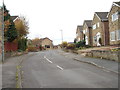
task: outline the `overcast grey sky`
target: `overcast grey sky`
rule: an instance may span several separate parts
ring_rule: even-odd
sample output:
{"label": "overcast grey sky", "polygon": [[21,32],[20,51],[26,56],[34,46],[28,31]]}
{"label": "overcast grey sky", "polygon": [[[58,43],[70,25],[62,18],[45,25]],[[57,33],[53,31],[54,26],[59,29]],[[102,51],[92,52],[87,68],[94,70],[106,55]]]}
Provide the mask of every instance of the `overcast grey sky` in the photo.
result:
{"label": "overcast grey sky", "polygon": [[[63,39],[64,41],[73,42],[75,37],[76,37],[76,31],[77,25],[82,25],[84,20],[92,20],[93,18],[94,12],[109,12],[110,9],[112,4],[113,0],[4,0],[6,6],[9,11],[10,9],[10,14],[13,15],[21,15],[26,17],[29,22],[29,28],[30,26],[29,33],[30,31],[29,38],[31,38],[32,39],[36,37],[42,38],[47,37],[53,40],[54,44],[62,43],[61,42],[61,34],[60,30],[63,30]],[[0,0],[0,4],[2,1],[3,0]]]}

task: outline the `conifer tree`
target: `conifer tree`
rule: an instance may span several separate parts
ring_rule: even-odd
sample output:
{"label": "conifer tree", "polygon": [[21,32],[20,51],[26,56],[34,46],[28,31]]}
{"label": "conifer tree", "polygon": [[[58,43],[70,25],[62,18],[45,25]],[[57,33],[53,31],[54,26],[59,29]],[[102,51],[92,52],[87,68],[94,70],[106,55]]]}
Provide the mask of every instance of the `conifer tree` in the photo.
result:
{"label": "conifer tree", "polygon": [[15,25],[13,21],[12,22],[11,17],[8,10],[7,10],[5,5],[3,5],[4,13],[4,24],[5,22],[4,26],[5,24],[4,28],[5,26],[4,31],[4,36],[6,40],[6,41],[10,42],[14,41],[17,37],[18,36],[17,31],[15,27]]}

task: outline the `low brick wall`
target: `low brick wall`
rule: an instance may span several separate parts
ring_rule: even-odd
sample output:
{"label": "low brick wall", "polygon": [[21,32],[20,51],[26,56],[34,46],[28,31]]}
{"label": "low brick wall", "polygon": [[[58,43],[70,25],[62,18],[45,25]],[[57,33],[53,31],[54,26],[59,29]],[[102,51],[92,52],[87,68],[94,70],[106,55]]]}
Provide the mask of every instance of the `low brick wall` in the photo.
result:
{"label": "low brick wall", "polygon": [[118,61],[120,62],[120,51],[108,51],[96,50],[92,50],[92,51],[86,54],[86,56],[94,57],[98,58],[111,60]]}

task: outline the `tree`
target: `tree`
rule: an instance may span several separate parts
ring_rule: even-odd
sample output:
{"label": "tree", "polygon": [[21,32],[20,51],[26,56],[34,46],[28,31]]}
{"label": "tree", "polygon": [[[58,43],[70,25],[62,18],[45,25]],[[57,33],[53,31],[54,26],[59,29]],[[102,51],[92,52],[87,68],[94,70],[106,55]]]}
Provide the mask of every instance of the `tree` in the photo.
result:
{"label": "tree", "polygon": [[4,36],[6,40],[6,41],[10,42],[14,41],[17,37],[18,36],[15,26],[14,22],[12,21],[10,17],[11,17],[8,10],[7,10],[5,5],[3,5],[4,13],[4,24],[5,22],[4,27],[5,25],[4,32]]}
{"label": "tree", "polygon": [[65,41],[66,42],[62,42],[62,46],[63,48],[67,47],[68,43]]}
{"label": "tree", "polygon": [[20,17],[20,19],[16,22],[15,23],[16,29],[18,33],[18,39],[20,39],[22,37],[28,36],[26,35],[29,34],[28,30],[29,28],[28,23],[24,17]]}

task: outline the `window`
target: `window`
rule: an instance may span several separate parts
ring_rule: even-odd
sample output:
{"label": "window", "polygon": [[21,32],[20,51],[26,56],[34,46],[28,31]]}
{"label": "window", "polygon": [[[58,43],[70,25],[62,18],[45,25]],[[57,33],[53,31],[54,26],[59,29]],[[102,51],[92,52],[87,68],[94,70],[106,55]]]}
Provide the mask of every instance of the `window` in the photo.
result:
{"label": "window", "polygon": [[84,35],[85,34],[85,30],[83,30]]}
{"label": "window", "polygon": [[111,32],[110,33],[110,39],[111,41],[115,41],[115,31]]}
{"label": "window", "polygon": [[76,33],[76,37],[78,37],[78,33]]}
{"label": "window", "polygon": [[87,33],[87,29],[86,27],[86,31]]}
{"label": "window", "polygon": [[120,30],[116,30],[117,41],[118,40],[120,40]]}
{"label": "window", "polygon": [[118,19],[118,12],[117,12],[113,14],[112,17],[112,21],[114,21]]}
{"label": "window", "polygon": [[97,27],[99,27],[99,21],[97,24]]}
{"label": "window", "polygon": [[96,24],[93,25],[93,30],[96,29]]}
{"label": "window", "polygon": [[97,38],[98,37],[94,36],[94,42],[97,42]]}

